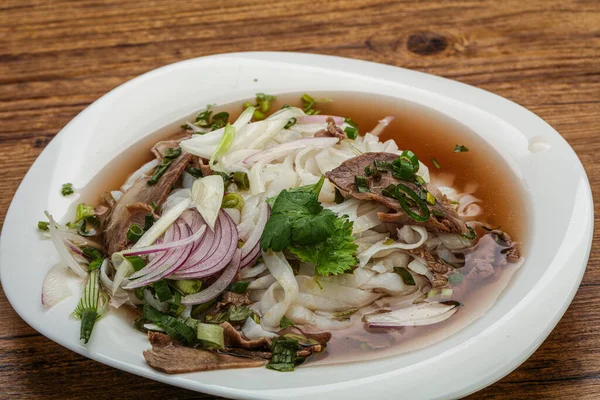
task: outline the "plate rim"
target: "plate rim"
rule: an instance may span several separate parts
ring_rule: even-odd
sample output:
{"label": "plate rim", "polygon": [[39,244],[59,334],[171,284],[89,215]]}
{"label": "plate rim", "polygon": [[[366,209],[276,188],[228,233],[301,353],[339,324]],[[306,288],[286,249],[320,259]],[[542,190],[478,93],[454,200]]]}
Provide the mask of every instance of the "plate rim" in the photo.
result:
{"label": "plate rim", "polygon": [[[454,86],[459,85],[466,90],[474,90],[478,92],[484,92],[486,96],[493,96],[506,104],[532,115],[548,127],[567,146],[578,161],[575,166],[583,180],[586,197],[583,201],[589,206],[589,223],[586,235],[588,239],[578,273],[568,293],[563,293],[561,305],[547,324],[539,333],[535,342],[518,357],[512,359],[511,363],[506,363],[501,371],[499,370],[480,379],[477,385],[441,395],[434,398],[446,398],[445,396],[461,396],[469,394],[489,385],[507,375],[515,369],[532,354],[547,337],[562,317],[575,295],[583,277],[592,247],[594,219],[593,200],[589,180],[581,162],[571,147],[562,136],[534,113],[515,103],[498,95],[464,83],[417,71],[367,61],[331,56],[302,53],[276,52],[239,52],[214,55],[189,59],[170,64],[147,72],[120,85],[103,95],[84,109],[65,126],[60,131],[36,159],[21,182],[8,209],[0,238],[0,250],[8,226],[7,222],[14,211],[15,201],[39,160],[57,144],[57,138],[78,120],[84,118],[95,110],[99,103],[105,102],[108,97],[153,76],[171,71],[184,64],[200,62],[210,59],[229,57],[243,59],[254,59],[300,65],[299,59],[310,59],[322,61],[325,69],[334,71],[338,69],[334,64],[341,61],[371,68],[399,69],[436,83],[440,82]],[[125,371],[169,384],[216,395],[249,398],[282,398],[291,394],[284,389],[270,391],[254,390],[250,391],[206,385],[197,382],[190,384],[190,381],[136,367],[130,364],[117,361],[97,353],[90,354],[86,349],[71,343],[66,344],[51,339],[62,346],[84,356]],[[14,305],[9,290],[3,285],[7,298],[15,310],[23,320],[43,335],[46,336],[26,314],[24,307]],[[0,263],[0,281],[5,282],[6,269],[4,263]],[[373,76],[371,72],[363,72],[364,76]],[[518,304],[526,303],[530,294]],[[342,386],[341,382],[332,386]],[[324,389],[321,385],[314,388]],[[0,256],[4,258],[4,250]],[[304,394],[310,394],[310,390]]]}

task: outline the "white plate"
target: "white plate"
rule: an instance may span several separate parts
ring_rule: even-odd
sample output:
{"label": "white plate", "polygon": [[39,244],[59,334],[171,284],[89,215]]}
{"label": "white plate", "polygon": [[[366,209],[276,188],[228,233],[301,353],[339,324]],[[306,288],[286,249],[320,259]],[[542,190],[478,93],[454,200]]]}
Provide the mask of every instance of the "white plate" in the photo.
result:
{"label": "white plate", "polygon": [[[35,162],[18,189],[7,215],[1,237],[0,270],[3,287],[10,302],[21,317],[35,329],[52,340],[80,354],[111,366],[159,381],[212,394],[237,398],[266,399],[312,398],[316,399],[385,398],[437,399],[459,397],[480,389],[505,376],[531,355],[547,336],[564,313],[576,291],[583,275],[591,246],[593,215],[591,191],[582,165],[573,151],[557,132],[537,116],[514,103],[485,91],[453,81],[413,71],[362,61],[317,55],[286,53],[238,53],[199,58],[170,65],[145,74],[108,93],[83,111],[56,136]],[[47,208],[60,220],[77,196],[62,197],[59,192],[62,183],[69,182],[81,188],[122,149],[129,146],[158,128],[203,108],[208,103],[223,103],[253,97],[257,90],[273,93],[326,90],[349,90],[382,94],[404,99],[427,106],[460,121],[496,147],[521,179],[533,206],[531,221],[531,241],[526,262],[497,302],[487,314],[458,333],[441,342],[424,349],[385,359],[336,365],[299,368],[295,373],[278,373],[264,368],[196,373],[171,376],[154,371],[146,365],[141,352],[150,346],[143,336],[134,333],[125,319],[111,314],[98,323],[87,348],[79,340],[79,323],[67,317],[77,302],[77,295],[46,312],[40,304],[41,283],[47,271],[59,259],[50,241],[41,241],[35,227]]]}

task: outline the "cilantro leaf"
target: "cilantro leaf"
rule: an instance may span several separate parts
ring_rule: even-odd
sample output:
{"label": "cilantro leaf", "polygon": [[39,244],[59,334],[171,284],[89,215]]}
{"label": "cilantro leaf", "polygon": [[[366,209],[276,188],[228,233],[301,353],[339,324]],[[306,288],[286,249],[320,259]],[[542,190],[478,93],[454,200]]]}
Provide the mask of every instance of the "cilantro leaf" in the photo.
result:
{"label": "cilantro leaf", "polygon": [[316,274],[324,276],[341,274],[352,268],[356,263],[356,259],[355,254],[358,246],[354,243],[354,239],[352,235],[352,229],[353,223],[345,218],[336,218],[334,221],[334,230],[331,236],[324,241],[312,245],[296,246],[289,247],[289,250],[304,262],[314,263],[316,270]]}
{"label": "cilantro leaf", "polygon": [[282,214],[276,215],[272,214],[265,226],[260,242],[262,251],[267,251],[270,247],[274,251],[282,251],[292,243],[291,235],[292,237],[292,226],[291,222],[287,216]]}
{"label": "cilantro leaf", "polygon": [[322,210],[319,214],[308,217],[296,219],[292,224],[292,238],[295,243],[301,245],[305,245],[317,243],[327,239],[333,232],[335,228],[334,224],[337,217],[334,213],[329,210]]}

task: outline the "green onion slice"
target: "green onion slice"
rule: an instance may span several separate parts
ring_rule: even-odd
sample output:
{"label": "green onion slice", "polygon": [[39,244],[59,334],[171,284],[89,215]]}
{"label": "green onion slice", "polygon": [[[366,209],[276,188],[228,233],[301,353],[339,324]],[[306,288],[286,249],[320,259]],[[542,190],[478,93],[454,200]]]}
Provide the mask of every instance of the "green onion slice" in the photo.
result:
{"label": "green onion slice", "polygon": [[129,228],[128,232],[127,233],[127,237],[130,242],[136,242],[143,236],[144,232],[143,228],[138,224],[134,223],[132,223]]}
{"label": "green onion slice", "polygon": [[[426,204],[415,192],[405,185],[401,184],[398,184],[395,190],[396,194],[396,198],[399,202],[404,212],[412,219],[418,222],[424,222],[428,220],[430,216],[430,212]],[[420,209],[420,214],[415,212],[408,207],[406,196],[407,196],[415,202]]]}

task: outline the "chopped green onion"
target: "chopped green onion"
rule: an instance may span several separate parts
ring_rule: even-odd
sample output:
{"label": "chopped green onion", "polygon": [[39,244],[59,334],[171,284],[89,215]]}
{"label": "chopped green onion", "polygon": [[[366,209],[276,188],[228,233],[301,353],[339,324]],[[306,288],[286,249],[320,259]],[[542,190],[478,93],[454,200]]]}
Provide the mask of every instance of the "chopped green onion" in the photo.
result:
{"label": "chopped green onion", "polygon": [[297,357],[296,353],[299,348],[298,341],[287,337],[277,337],[273,339],[271,347],[272,355],[267,368],[283,372],[293,371],[295,366],[300,362],[304,361],[304,359]]}
{"label": "chopped green onion", "polygon": [[159,207],[158,208],[158,204],[154,201],[153,202],[152,200],[151,205],[155,213],[157,212]]}
{"label": "chopped green onion", "polygon": [[72,185],[72,183],[66,183],[62,185],[61,192],[63,196],[67,196],[74,193]]}
{"label": "chopped green onion", "polygon": [[166,280],[160,280],[158,281],[153,283],[152,286],[154,289],[157,297],[161,302],[165,302],[171,299],[172,299],[173,296]]}
{"label": "chopped green onion", "polygon": [[440,169],[441,167],[439,163],[436,159],[432,157],[431,160],[434,165],[437,169]]}
{"label": "chopped green onion", "polygon": [[229,116],[230,116],[228,112],[223,111],[216,114],[212,117],[212,120],[211,124],[210,129],[214,131],[214,130],[219,129],[225,126],[228,122]]}
{"label": "chopped green onion", "polygon": [[386,161],[380,160],[374,160],[374,162],[373,162],[375,167],[378,171],[383,173],[384,172],[391,171],[392,169],[392,164]]}
{"label": "chopped green onion", "polygon": [[402,279],[405,284],[411,286],[415,286],[416,284],[414,278],[406,268],[402,267],[394,267],[394,272],[398,274]]}
{"label": "chopped green onion", "polygon": [[253,107],[255,106],[251,103],[247,101],[248,102],[244,102],[243,105],[242,105],[244,109],[251,108],[249,107]]}
{"label": "chopped green onion", "polygon": [[[430,216],[430,212],[428,208],[426,203],[412,190],[408,187],[402,184],[398,184],[395,189],[396,193],[396,198],[399,202],[404,212],[412,219],[418,222],[424,222],[428,220]],[[414,200],[420,209],[421,215],[411,210],[407,204],[406,195],[410,198]]]}
{"label": "chopped green onion", "polygon": [[257,121],[264,120],[266,117],[266,115],[258,109],[255,109],[254,113],[253,114],[253,118]]}
{"label": "chopped green onion", "polygon": [[217,171],[213,171],[213,175],[217,175],[221,176],[224,182],[225,186],[229,184],[232,178],[232,175],[229,174],[224,172]]}
{"label": "chopped green onion", "polygon": [[216,303],[216,299],[213,299],[213,300],[193,306],[191,313],[192,317],[197,319],[212,306]]}
{"label": "chopped green onion", "polygon": [[195,121],[195,125],[203,127],[207,127],[210,123],[210,120],[212,113],[211,109],[212,105],[207,105],[205,110],[201,111],[197,116]]}
{"label": "chopped green onion", "polygon": [[88,265],[87,271],[90,272],[99,269],[104,261],[103,258],[95,258],[97,259],[93,259]]}
{"label": "chopped green onion", "polygon": [[261,112],[265,113],[269,112],[270,108],[271,101],[275,101],[276,97],[274,96],[262,93],[258,93],[257,92],[256,97],[257,106],[260,107]]}
{"label": "chopped green onion", "polygon": [[355,183],[356,191],[359,193],[370,192],[368,178],[364,176],[355,176]]}
{"label": "chopped green onion", "polygon": [[188,167],[186,170],[186,172],[193,176],[194,178],[198,178],[203,177],[203,174],[201,169],[193,167]]}
{"label": "chopped green onion", "polygon": [[102,296],[104,302],[106,305],[107,298],[106,294],[100,290],[99,276],[99,272],[97,269],[90,272],[88,279],[84,288],[83,294],[76,308],[71,315],[76,318],[81,320],[80,339],[84,341],[84,343],[88,343],[95,323],[102,315],[104,310],[98,310],[100,297]]}
{"label": "chopped green onion", "polygon": [[358,308],[352,308],[347,310],[335,313],[333,315],[334,318],[343,318],[351,316],[359,310]]}
{"label": "chopped green onion", "polygon": [[167,148],[164,153],[163,156],[163,158],[175,159],[181,155],[181,148]]}
{"label": "chopped green onion", "polygon": [[427,192],[426,195],[426,202],[431,205],[435,205],[436,204],[436,200],[434,196],[429,192]]}
{"label": "chopped green onion", "polygon": [[144,287],[134,288],[134,293],[135,297],[139,300],[144,300],[144,296],[143,292],[145,288]]}
{"label": "chopped green onion", "polygon": [[47,231],[49,228],[49,222],[45,221],[39,221],[37,225],[38,229],[42,231]]}
{"label": "chopped green onion", "polygon": [[197,340],[199,340],[203,348],[212,350],[224,348],[224,329],[219,325],[203,323],[192,318],[188,318],[184,321],[188,326],[195,330]]}
{"label": "chopped green onion", "polygon": [[229,124],[228,123],[225,127],[223,135],[221,140],[216,149],[214,154],[210,157],[209,164],[212,168],[217,161],[227,152],[233,143],[235,136],[236,132],[236,128]]}
{"label": "chopped green onion", "polygon": [[155,324],[165,331],[169,337],[179,342],[190,345],[195,345],[198,341],[196,331],[187,324],[176,318],[162,313],[146,303],[143,307],[143,317],[149,321]]}
{"label": "chopped green onion", "polygon": [[248,190],[250,187],[249,179],[247,173],[239,171],[238,171],[233,174],[233,181],[240,190]]}
{"label": "chopped green onion", "polygon": [[242,196],[236,193],[227,193],[223,198],[221,206],[223,208],[233,208],[238,210],[242,210],[245,204],[245,202]]}
{"label": "chopped green onion", "polygon": [[152,226],[154,224],[155,220],[154,216],[151,214],[147,214],[144,219],[144,231],[145,231],[149,230]]}
{"label": "chopped green onion", "polygon": [[335,188],[335,195],[334,200],[336,204],[340,204],[344,202],[345,200],[341,192],[338,188]]}
{"label": "chopped green onion", "polygon": [[175,288],[185,295],[195,294],[201,290],[203,284],[202,280],[175,280],[171,282]]}
{"label": "chopped green onion", "polygon": [[396,196],[396,186],[392,184],[391,184],[381,191],[382,195],[386,197],[395,198]]}
{"label": "chopped green onion", "polygon": [[82,220],[87,217],[92,216],[93,216],[95,210],[93,206],[89,206],[84,204],[85,203],[81,203],[77,205],[76,214],[76,222]]}
{"label": "chopped green onion", "polygon": [[477,235],[475,231],[471,226],[467,225],[468,233],[462,234],[460,235],[470,240],[476,238]]}
{"label": "chopped green onion", "polygon": [[296,118],[292,117],[284,127],[284,129],[288,129],[296,124],[297,121]]}
{"label": "chopped green onion", "polygon": [[303,106],[303,111],[308,115],[315,115],[320,114],[321,111],[319,110],[314,109],[314,105],[319,102],[332,101],[329,99],[318,99],[320,100],[315,99],[309,95],[307,94],[303,94],[301,98],[301,99]]}
{"label": "chopped green onion", "polygon": [[98,258],[103,259],[104,255],[101,251],[95,248],[90,246],[86,246],[86,247],[81,248],[82,252],[88,257],[93,260]]}
{"label": "chopped green onion", "polygon": [[424,183],[425,185],[425,180],[420,176],[419,175],[415,175],[415,181],[417,185],[422,186]]}
{"label": "chopped green onion", "polygon": [[354,127],[349,126],[344,129],[344,131],[349,139],[356,139],[358,135],[358,129]]}
{"label": "chopped green onion", "polygon": [[136,272],[140,270],[145,267],[146,263],[140,256],[126,256],[127,261],[129,262]]}
{"label": "chopped green onion", "polygon": [[101,224],[99,218],[95,215],[94,215],[84,217],[78,227],[78,234],[85,237],[94,236],[98,233],[97,229],[99,228]]}
{"label": "chopped green onion", "polygon": [[455,153],[460,152],[467,152],[469,151],[468,147],[465,146],[460,144],[456,144],[454,150]]}
{"label": "chopped green onion", "polygon": [[293,321],[292,321],[284,315],[281,319],[279,324],[281,329],[286,329],[295,325]]}
{"label": "chopped green onion", "polygon": [[357,124],[350,118],[344,118],[344,122],[348,124],[349,125],[354,128],[358,128],[358,124]]}
{"label": "chopped green onion", "polygon": [[163,158],[158,166],[155,170],[152,176],[148,179],[147,184],[149,185],[153,185],[157,183],[160,178],[161,178],[170,166],[172,164],[173,160],[169,158],[163,157]]}
{"label": "chopped green onion", "polygon": [[186,307],[181,304],[182,295],[177,291],[175,291],[174,294],[173,298],[169,304],[169,308],[167,312],[169,315],[173,316],[177,316],[181,314],[184,310],[185,308]]}
{"label": "chopped green onion", "polygon": [[134,223],[132,223],[129,228],[127,232],[127,237],[130,242],[136,242],[143,236],[144,232],[143,228],[138,224]]}
{"label": "chopped green onion", "polygon": [[229,291],[234,292],[240,294],[246,293],[248,287],[250,283],[249,281],[238,281],[233,283],[226,289]]}
{"label": "chopped green onion", "polygon": [[380,179],[382,175],[380,171],[374,168],[370,168],[372,167],[369,165],[367,165],[364,170],[366,175],[366,176],[373,177],[373,179],[378,180]]}

